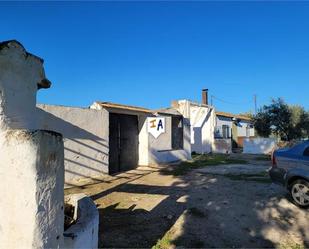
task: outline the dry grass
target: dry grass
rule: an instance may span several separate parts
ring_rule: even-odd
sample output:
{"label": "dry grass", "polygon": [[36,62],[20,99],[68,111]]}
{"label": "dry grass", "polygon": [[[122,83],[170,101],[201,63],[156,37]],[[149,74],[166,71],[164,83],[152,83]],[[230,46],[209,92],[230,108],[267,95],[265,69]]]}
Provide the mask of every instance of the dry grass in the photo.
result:
{"label": "dry grass", "polygon": [[204,167],[211,166],[230,164],[246,164],[247,162],[246,160],[240,159],[231,158],[230,155],[222,154],[205,154],[201,155],[194,155],[192,156],[192,160],[184,162],[171,168],[173,169],[167,172],[176,176],[183,175],[184,175],[190,171],[190,170]]}
{"label": "dry grass", "polygon": [[168,232],[167,232],[162,239],[158,240],[156,244],[156,245],[153,246],[152,249],[169,249],[173,246],[173,242],[171,238],[172,237],[170,233]]}

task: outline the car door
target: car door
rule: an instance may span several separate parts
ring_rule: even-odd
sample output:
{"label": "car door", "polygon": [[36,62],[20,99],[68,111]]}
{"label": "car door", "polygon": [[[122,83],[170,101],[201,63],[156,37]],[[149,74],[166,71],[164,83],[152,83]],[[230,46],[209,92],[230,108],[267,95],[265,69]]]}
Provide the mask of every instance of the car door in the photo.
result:
{"label": "car door", "polygon": [[302,143],[301,143],[289,149],[279,151],[279,156],[278,160],[280,161],[279,166],[285,170],[286,171],[296,168],[297,168],[301,165],[300,161],[305,161],[308,159],[303,156],[305,150],[308,146],[308,144]]}
{"label": "car door", "polygon": [[297,166],[296,154],[293,153],[293,150],[289,149],[283,149],[279,150],[276,156],[277,163],[279,168],[283,169],[285,171],[289,170],[289,169]]}
{"label": "car door", "polygon": [[307,145],[304,149],[304,150],[298,162],[298,168],[306,170],[309,170],[309,145]]}

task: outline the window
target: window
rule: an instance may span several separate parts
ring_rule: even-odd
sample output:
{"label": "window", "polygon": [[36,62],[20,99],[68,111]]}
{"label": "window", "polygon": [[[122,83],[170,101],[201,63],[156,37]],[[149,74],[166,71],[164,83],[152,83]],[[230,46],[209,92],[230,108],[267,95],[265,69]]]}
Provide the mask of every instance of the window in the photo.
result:
{"label": "window", "polygon": [[227,125],[222,125],[222,137],[226,139],[229,138],[230,138],[230,127]]}
{"label": "window", "polygon": [[172,118],[172,149],[176,149],[175,150],[179,149],[183,149],[183,119],[184,118],[175,116],[173,117]]}
{"label": "window", "polygon": [[303,156],[308,156],[309,158],[309,145],[304,151]]}
{"label": "window", "polygon": [[216,127],[214,133],[214,138],[222,138],[222,136],[221,127]]}

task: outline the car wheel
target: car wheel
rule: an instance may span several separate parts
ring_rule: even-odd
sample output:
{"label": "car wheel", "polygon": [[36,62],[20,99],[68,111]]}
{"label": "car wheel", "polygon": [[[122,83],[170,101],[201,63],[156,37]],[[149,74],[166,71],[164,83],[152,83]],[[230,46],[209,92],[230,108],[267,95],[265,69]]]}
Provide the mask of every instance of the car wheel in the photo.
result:
{"label": "car wheel", "polygon": [[307,181],[303,180],[296,180],[291,184],[290,191],[292,198],[295,204],[301,207],[309,207],[309,184]]}

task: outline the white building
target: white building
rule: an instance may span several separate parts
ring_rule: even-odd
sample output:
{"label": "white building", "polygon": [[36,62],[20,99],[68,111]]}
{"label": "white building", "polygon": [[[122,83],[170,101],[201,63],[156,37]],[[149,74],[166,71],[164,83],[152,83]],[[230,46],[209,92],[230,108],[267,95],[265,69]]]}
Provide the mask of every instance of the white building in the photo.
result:
{"label": "white building", "polygon": [[218,139],[232,139],[233,143],[233,147],[243,147],[243,142],[245,138],[251,138],[255,137],[255,132],[252,120],[248,117],[224,112],[216,112],[216,116],[215,137]]}
{"label": "white building", "polygon": [[191,138],[190,136],[191,147],[191,151],[202,154],[209,153],[213,151],[214,138],[215,116],[214,108],[208,105],[200,104],[187,100],[181,100],[172,102],[172,106],[181,113],[190,125],[190,130]]}
{"label": "white building", "polygon": [[[65,151],[65,180],[66,186],[73,186],[79,183],[80,179],[88,179],[95,180],[99,177],[105,174],[111,174],[136,168],[139,165],[146,165],[165,164],[181,160],[187,160],[191,158],[190,134],[190,126],[186,123],[181,114],[174,110],[164,110],[154,111],[144,108],[105,102],[96,102],[89,108],[82,108],[46,105],[38,105],[38,108],[40,128],[48,130],[51,129],[63,134]],[[158,116],[164,122],[160,128],[164,128],[160,134],[156,137],[150,133],[149,122],[151,122],[154,126]]]}
{"label": "white building", "polygon": [[202,154],[207,153],[231,153],[234,144],[242,148],[244,138],[250,138],[254,137],[254,130],[251,119],[244,116],[221,112],[217,112],[214,107],[208,104],[208,89],[204,89],[202,92],[202,103],[198,103],[188,100],[180,100],[172,102],[172,107],[181,113],[190,125],[190,131],[191,151]]}

